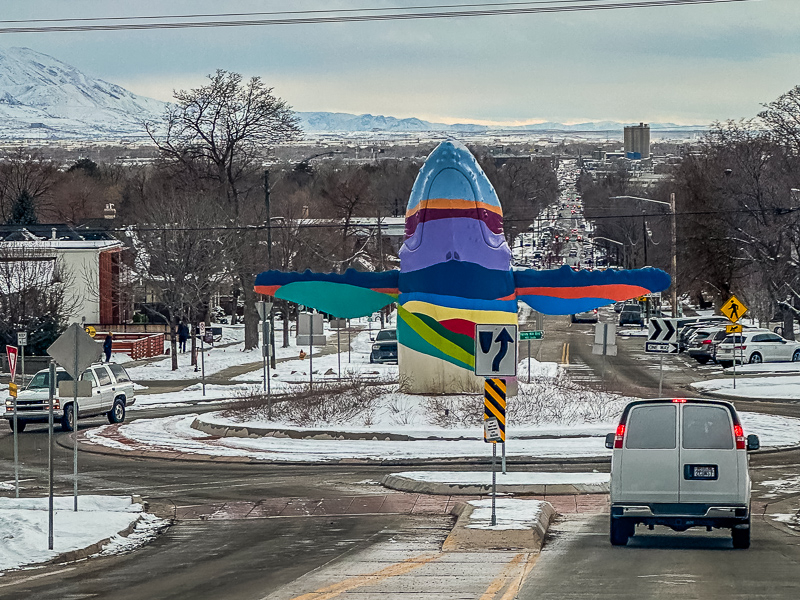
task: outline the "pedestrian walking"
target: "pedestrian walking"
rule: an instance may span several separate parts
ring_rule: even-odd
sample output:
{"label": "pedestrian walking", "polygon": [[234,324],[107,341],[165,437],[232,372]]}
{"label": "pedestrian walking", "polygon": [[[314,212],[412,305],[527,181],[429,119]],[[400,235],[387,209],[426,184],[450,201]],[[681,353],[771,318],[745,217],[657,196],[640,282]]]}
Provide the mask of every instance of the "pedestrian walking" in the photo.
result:
{"label": "pedestrian walking", "polygon": [[113,341],[111,332],[108,332],[105,338],[103,345],[103,350],[105,354],[105,362],[109,363],[112,351]]}
{"label": "pedestrian walking", "polygon": [[178,329],[178,336],[180,352],[185,353],[186,351],[186,344],[190,333],[188,325],[182,321],[180,321]]}

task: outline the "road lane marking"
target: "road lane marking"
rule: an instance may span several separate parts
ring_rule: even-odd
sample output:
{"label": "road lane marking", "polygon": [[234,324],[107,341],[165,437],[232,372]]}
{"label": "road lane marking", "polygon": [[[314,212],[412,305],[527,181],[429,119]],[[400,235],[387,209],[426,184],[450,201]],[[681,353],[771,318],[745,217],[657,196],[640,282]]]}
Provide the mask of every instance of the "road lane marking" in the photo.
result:
{"label": "road lane marking", "polygon": [[561,363],[565,365],[569,364],[569,343],[565,342],[562,347]]}
{"label": "road lane marking", "polygon": [[528,553],[518,575],[511,583],[505,593],[499,600],[511,600],[516,597],[522,585],[533,568],[538,557],[538,553]]}
{"label": "road lane marking", "polygon": [[46,573],[39,574],[27,577],[22,579],[18,579],[7,583],[0,584],[0,588],[17,585],[42,578],[51,576],[75,570],[76,566],[63,569]]}
{"label": "road lane marking", "polygon": [[519,563],[523,560],[524,554],[520,553],[515,556],[500,572],[496,578],[492,581],[486,591],[481,595],[480,600],[494,600],[497,593],[503,589],[509,584],[509,580],[513,579],[517,573]]}
{"label": "road lane marking", "polygon": [[292,600],[328,600],[356,588],[378,583],[389,578],[403,575],[441,557],[444,553],[438,553],[433,555],[422,555],[410,558],[402,562],[393,564],[374,573],[353,577],[345,580],[293,598]]}

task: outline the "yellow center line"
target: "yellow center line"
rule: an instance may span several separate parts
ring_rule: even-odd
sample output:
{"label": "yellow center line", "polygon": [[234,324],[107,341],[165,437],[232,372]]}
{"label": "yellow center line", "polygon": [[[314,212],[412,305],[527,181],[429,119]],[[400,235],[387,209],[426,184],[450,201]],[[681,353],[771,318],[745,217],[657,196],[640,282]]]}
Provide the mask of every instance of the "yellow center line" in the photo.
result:
{"label": "yellow center line", "polygon": [[511,600],[515,598],[525,580],[534,566],[539,555],[535,553],[528,553],[520,571],[517,576],[511,583],[506,591],[500,599],[501,600]]}
{"label": "yellow center line", "polygon": [[480,600],[494,600],[496,594],[505,587],[512,573],[516,570],[518,565],[525,555],[521,553],[515,556],[501,571],[495,579],[490,584],[486,591],[480,598]]}
{"label": "yellow center line", "polygon": [[378,583],[389,578],[402,575],[441,557],[444,553],[438,553],[434,555],[420,555],[392,565],[373,573],[354,577],[345,580],[296,597],[291,600],[328,600],[356,588]]}
{"label": "yellow center line", "polygon": [[562,353],[561,360],[562,364],[569,364],[569,343],[565,342],[562,347]]}

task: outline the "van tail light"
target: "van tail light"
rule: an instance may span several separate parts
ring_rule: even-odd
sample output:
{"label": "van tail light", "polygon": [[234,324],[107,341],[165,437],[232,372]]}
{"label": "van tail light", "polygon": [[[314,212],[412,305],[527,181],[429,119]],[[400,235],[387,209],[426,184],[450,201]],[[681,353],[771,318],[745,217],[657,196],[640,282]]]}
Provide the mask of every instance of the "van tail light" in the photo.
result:
{"label": "van tail light", "polygon": [[671,400],[674,403],[685,403],[688,401],[684,398],[675,398]]}
{"label": "van tail light", "polygon": [[734,432],[736,443],[736,450],[746,450],[746,442],[742,426],[739,424],[734,424]]}
{"label": "van tail light", "polygon": [[614,448],[619,449],[623,448],[623,443],[625,428],[625,424],[619,424],[616,431],[614,443]]}

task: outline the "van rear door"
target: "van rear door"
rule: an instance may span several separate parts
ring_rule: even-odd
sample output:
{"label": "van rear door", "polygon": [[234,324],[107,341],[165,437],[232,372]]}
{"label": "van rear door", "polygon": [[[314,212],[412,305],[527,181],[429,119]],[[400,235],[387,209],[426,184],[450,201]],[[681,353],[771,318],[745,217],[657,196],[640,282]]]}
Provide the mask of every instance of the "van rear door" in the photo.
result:
{"label": "van rear door", "polygon": [[619,472],[619,496],[614,502],[647,503],[678,503],[679,489],[678,414],[678,405],[671,403],[658,403],[656,404],[642,404],[632,408],[625,424],[625,445],[622,451]]}
{"label": "van rear door", "polygon": [[740,453],[735,448],[734,425],[730,410],[721,405],[695,404],[690,402],[682,405],[681,432],[682,430],[680,482],[680,503],[740,503],[742,499],[739,489],[739,468]]}

